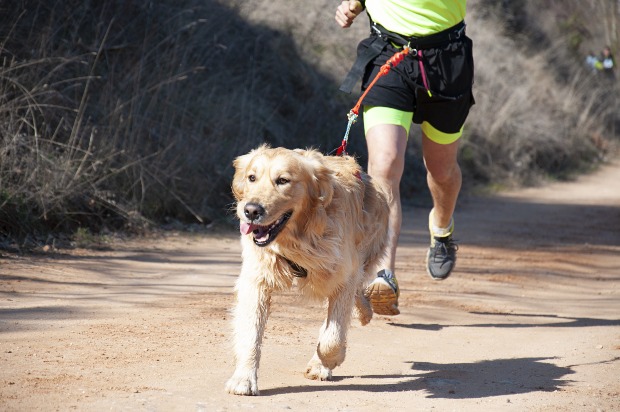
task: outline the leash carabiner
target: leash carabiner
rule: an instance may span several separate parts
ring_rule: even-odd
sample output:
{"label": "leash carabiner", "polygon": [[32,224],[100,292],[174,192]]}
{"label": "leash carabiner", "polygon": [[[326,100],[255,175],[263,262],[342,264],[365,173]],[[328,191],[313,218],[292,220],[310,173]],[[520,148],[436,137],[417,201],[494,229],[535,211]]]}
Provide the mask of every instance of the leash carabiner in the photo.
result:
{"label": "leash carabiner", "polygon": [[352,125],[356,122],[358,118],[358,114],[352,110],[347,114],[348,118],[348,122],[344,137],[339,147],[333,151],[328,154],[331,155],[335,152],[335,156],[347,155],[346,149],[348,142],[349,135]]}

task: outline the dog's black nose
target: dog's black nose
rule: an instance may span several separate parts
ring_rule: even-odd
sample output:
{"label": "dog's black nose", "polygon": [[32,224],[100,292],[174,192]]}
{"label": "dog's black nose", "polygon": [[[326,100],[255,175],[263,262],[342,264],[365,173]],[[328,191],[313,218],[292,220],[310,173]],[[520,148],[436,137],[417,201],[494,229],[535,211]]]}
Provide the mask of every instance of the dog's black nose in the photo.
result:
{"label": "dog's black nose", "polygon": [[251,221],[252,221],[256,220],[262,216],[265,212],[264,208],[260,205],[256,203],[247,203],[244,208],[244,213],[246,217],[247,218]]}

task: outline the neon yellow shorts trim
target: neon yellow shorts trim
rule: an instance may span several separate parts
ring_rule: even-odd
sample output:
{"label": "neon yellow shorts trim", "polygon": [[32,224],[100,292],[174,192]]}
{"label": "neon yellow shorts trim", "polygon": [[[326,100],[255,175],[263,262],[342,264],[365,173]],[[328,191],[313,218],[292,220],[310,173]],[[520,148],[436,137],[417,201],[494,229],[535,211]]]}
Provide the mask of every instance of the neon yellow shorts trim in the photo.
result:
{"label": "neon yellow shorts trim", "polygon": [[[379,106],[364,106],[363,117],[364,115],[364,128],[366,133],[372,127],[379,124],[390,124],[402,126],[406,131],[408,136],[412,122],[413,113],[391,108]],[[460,138],[462,134],[463,128],[461,127],[460,131],[456,133],[445,133],[438,130],[429,123],[425,121],[421,125],[422,131],[429,139],[439,144],[449,144],[454,142]]]}
{"label": "neon yellow shorts trim", "polygon": [[406,131],[408,136],[412,124],[413,112],[407,112],[391,108],[379,106],[364,106],[363,116],[364,122],[364,127],[366,134],[371,127],[380,124],[390,124],[402,126]]}

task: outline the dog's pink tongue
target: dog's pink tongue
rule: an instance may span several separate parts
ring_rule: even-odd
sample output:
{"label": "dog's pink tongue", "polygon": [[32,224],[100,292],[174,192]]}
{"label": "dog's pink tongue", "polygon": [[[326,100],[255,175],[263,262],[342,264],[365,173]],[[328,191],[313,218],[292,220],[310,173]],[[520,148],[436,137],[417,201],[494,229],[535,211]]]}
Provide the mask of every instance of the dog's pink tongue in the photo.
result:
{"label": "dog's pink tongue", "polygon": [[240,222],[240,232],[242,235],[246,235],[253,231],[254,227],[254,225],[244,222]]}

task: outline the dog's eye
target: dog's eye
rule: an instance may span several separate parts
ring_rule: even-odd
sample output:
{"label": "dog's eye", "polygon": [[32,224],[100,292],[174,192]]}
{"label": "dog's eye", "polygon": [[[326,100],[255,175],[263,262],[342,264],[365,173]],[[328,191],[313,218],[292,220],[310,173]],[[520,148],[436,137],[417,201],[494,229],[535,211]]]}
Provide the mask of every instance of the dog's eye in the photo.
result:
{"label": "dog's eye", "polygon": [[283,177],[279,177],[276,181],[275,183],[278,185],[284,185],[290,182],[290,180]]}
{"label": "dog's eye", "polygon": [[251,182],[255,182],[256,180],[256,176],[254,175],[249,175],[248,177],[248,181]]}

